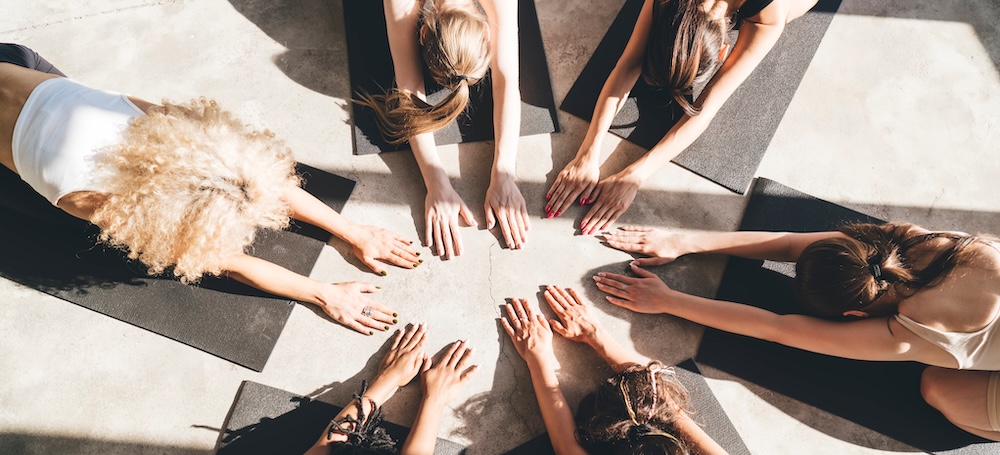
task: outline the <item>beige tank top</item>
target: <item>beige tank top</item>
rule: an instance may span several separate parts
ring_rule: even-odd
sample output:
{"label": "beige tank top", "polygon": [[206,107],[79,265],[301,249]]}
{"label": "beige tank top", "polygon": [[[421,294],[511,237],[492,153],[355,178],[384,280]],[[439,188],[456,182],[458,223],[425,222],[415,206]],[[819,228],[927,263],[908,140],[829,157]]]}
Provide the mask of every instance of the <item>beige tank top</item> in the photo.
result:
{"label": "beige tank top", "polygon": [[915,321],[902,314],[896,314],[895,318],[898,323],[921,338],[945,350],[957,360],[960,369],[967,369],[991,371],[1000,371],[1000,335],[996,334],[1000,317],[994,318],[988,325],[981,329],[973,332],[945,332],[926,326]]}

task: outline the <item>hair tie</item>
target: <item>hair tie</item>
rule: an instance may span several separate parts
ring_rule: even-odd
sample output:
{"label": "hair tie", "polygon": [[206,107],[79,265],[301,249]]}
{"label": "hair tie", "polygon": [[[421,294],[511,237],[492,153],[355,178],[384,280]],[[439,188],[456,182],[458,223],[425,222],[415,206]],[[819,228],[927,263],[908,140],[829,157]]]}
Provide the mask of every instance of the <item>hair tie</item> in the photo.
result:
{"label": "hair tie", "polygon": [[871,273],[875,279],[876,280],[878,281],[882,279],[882,272],[880,267],[879,264],[875,263],[870,263],[869,266]]}
{"label": "hair tie", "polygon": [[458,76],[459,80],[462,81],[468,82],[469,78],[468,76],[463,74],[463,75]]}

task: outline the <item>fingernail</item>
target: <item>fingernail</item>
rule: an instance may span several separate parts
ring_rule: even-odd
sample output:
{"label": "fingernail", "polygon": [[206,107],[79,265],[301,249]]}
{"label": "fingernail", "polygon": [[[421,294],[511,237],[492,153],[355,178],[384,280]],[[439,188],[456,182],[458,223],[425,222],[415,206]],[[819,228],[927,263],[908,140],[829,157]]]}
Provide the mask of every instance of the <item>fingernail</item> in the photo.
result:
{"label": "fingernail", "polygon": [[585,205],[585,201],[586,200],[582,199],[581,198],[579,202],[581,206],[584,206]]}
{"label": "fingernail", "polygon": [[408,241],[411,246],[414,242],[412,241]]}
{"label": "fingernail", "polygon": [[373,335],[375,333],[373,331],[369,331],[369,335]]}
{"label": "fingernail", "polygon": [[561,215],[563,212],[561,211],[555,214],[557,215],[554,216],[558,216],[557,217]]}
{"label": "fingernail", "polygon": [[607,224],[604,225],[599,229],[603,230],[607,228]]}
{"label": "fingernail", "polygon": [[421,259],[417,261],[420,263],[423,263],[424,261],[425,260]]}
{"label": "fingernail", "polygon": [[375,285],[376,289],[381,289],[381,287],[380,286],[376,286]]}
{"label": "fingernail", "polygon": [[398,317],[398,314],[395,312],[392,313],[393,317]]}
{"label": "fingernail", "polygon": [[599,277],[598,276],[594,276],[591,278],[595,281],[598,281],[599,279]]}
{"label": "fingernail", "polygon": [[551,213],[547,213],[546,219],[547,218],[552,218],[554,215]]}
{"label": "fingernail", "polygon": [[606,274],[605,272],[599,272],[598,275],[599,277],[603,277],[607,275]]}
{"label": "fingernail", "polygon": [[414,262],[413,267],[417,267],[421,264],[418,263],[415,263]]}
{"label": "fingernail", "polygon": [[380,276],[387,276],[387,272],[383,270],[380,274],[382,275]]}
{"label": "fingernail", "polygon": [[551,195],[546,195],[546,199],[547,201],[551,199]]}
{"label": "fingernail", "polygon": [[545,208],[545,211],[548,212],[552,209],[551,208],[548,204]]}
{"label": "fingernail", "polygon": [[393,324],[397,324],[398,322],[398,320],[397,319],[393,319],[392,322]]}
{"label": "fingernail", "polygon": [[581,222],[580,227],[582,229],[584,228],[586,224],[585,222]]}
{"label": "fingernail", "polygon": [[384,325],[385,330],[388,330],[390,328],[387,324],[385,327]]}
{"label": "fingernail", "polygon": [[415,254],[416,256],[420,256],[421,254],[420,252],[416,252]]}

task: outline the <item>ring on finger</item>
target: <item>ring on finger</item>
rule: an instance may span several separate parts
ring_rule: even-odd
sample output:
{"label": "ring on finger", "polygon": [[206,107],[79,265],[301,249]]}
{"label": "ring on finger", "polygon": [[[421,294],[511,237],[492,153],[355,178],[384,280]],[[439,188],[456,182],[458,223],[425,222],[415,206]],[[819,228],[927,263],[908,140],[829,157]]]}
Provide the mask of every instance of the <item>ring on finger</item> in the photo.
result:
{"label": "ring on finger", "polygon": [[373,312],[373,307],[369,306],[365,306],[360,313],[364,316],[371,316]]}

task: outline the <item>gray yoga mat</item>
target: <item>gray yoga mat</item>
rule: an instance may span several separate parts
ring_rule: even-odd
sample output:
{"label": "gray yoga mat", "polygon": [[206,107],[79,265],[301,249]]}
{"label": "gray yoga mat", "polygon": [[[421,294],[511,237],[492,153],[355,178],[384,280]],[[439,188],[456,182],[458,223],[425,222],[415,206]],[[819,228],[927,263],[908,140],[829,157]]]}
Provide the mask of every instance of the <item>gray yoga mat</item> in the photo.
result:
{"label": "gray yoga mat", "polygon": [[[244,381],[241,386],[224,426],[224,431],[217,450],[217,455],[302,454],[317,441],[325,428],[342,408],[251,381]],[[465,453],[465,446],[448,440],[438,438],[434,455],[456,455]],[[398,442],[397,447],[401,448],[409,432],[409,428],[384,421],[384,426],[391,437]]]}
{"label": "gray yoga mat", "polygon": [[[812,11],[788,24],[782,36],[768,55],[722,107],[706,131],[686,150],[674,158],[673,162],[724,187],[741,194],[745,192],[826,31],[842,0],[820,0]],[[559,108],[569,113],[589,121],[592,117],[601,89],[624,50],[645,0],[627,0],[625,4]],[[640,78],[612,125],[611,132],[647,149],[652,148],[682,116],[683,112],[668,95],[645,84]]]}
{"label": "gray yoga mat", "polygon": [[[721,445],[731,455],[747,455],[751,453],[748,449],[698,369],[694,361],[689,359],[677,365],[675,370],[681,382],[689,392],[691,400],[691,406],[694,410],[692,418],[702,426],[708,435]],[[508,452],[507,455],[527,455],[554,454],[550,440],[547,433],[541,435],[518,447]]]}
{"label": "gray yoga mat", "polygon": [[[56,209],[7,168],[0,169],[0,220],[0,235],[6,240],[0,243],[0,276],[180,342],[256,371],[263,369],[291,312],[293,301],[275,297],[228,279],[206,277],[199,285],[184,285],[168,276],[149,277],[140,263],[127,260],[121,252],[98,244],[96,227]],[[296,224],[289,231],[262,231],[249,253],[307,276],[330,235],[312,225]],[[356,182],[299,163],[297,170],[305,178],[305,188],[338,211],[342,209]]]}
{"label": "gray yoga mat", "polygon": [[[941,454],[1000,454],[1000,443],[988,442],[955,427],[922,399],[919,389],[920,374],[926,366],[913,362],[869,362],[826,356],[713,329],[706,329],[696,359],[703,364],[709,365],[864,426],[924,451]],[[852,222],[883,222],[875,218],[805,194],[770,180],[757,178],[739,230],[810,232],[831,230]],[[782,314],[803,312],[797,302],[792,285],[794,267],[790,264],[731,257],[727,265],[716,298],[760,307]]]}
{"label": "gray yoga mat", "polygon": [[[344,15],[352,96],[356,98],[358,93],[380,94],[394,86],[394,75],[386,30],[383,2],[376,0],[343,0]],[[519,0],[519,48],[521,107],[521,136],[559,132],[556,108],[534,0]],[[490,140],[494,138],[492,83],[488,77],[472,87],[469,107],[457,120],[434,134],[436,144],[450,144]],[[408,143],[397,146],[388,144],[378,129],[374,112],[369,108],[352,103],[355,154],[361,155],[409,149]],[[424,80],[430,103],[437,103],[449,93],[430,77],[425,68]]]}

